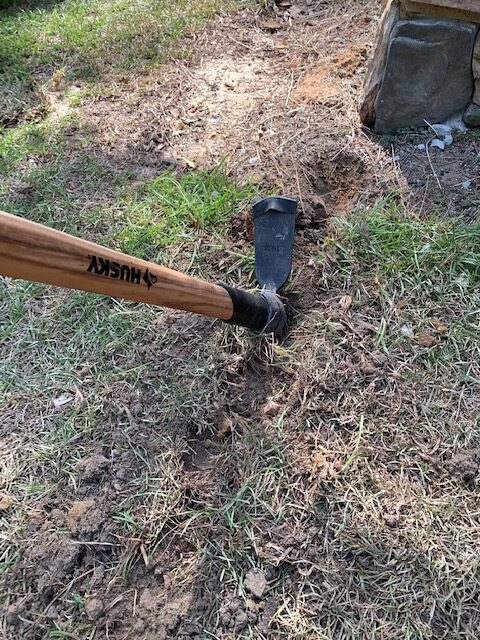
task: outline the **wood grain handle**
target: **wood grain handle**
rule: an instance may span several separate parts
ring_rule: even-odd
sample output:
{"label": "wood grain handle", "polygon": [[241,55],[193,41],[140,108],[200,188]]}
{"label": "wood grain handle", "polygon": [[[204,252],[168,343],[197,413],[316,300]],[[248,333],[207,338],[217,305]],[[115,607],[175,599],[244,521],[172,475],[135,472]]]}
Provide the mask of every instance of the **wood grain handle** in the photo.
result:
{"label": "wood grain handle", "polygon": [[232,299],[226,290],[220,286],[203,281],[70,235],[13,215],[0,211],[0,275],[91,292],[188,311],[229,321],[233,314]]}

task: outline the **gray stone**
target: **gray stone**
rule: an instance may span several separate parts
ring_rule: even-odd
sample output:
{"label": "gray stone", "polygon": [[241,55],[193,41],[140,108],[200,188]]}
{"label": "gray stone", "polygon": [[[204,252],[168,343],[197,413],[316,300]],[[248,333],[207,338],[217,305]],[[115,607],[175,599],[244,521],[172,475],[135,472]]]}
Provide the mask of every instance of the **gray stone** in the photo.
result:
{"label": "gray stone", "polygon": [[470,127],[480,127],[480,106],[472,102],[467,109],[464,114],[463,118],[466,125]]}
{"label": "gray stone", "polygon": [[480,105],[480,79],[475,80],[475,87],[474,91],[473,102],[478,105]]}
{"label": "gray stone", "polygon": [[375,104],[376,119],[375,130],[380,133],[390,133],[400,128],[424,126],[426,120],[431,123],[441,122],[454,113],[464,108],[472,98],[473,84],[471,63],[477,28],[475,24],[444,20],[417,19],[397,22],[392,32],[383,83]]}
{"label": "gray stone", "polygon": [[379,26],[377,32],[377,39],[373,56],[370,61],[365,79],[361,98],[360,102],[359,113],[362,123],[369,127],[373,126],[375,122],[375,102],[382,84],[386,63],[391,32],[399,17],[399,8],[397,0],[387,0],[385,8],[381,17]]}
{"label": "gray stone", "polygon": [[479,31],[475,44],[474,49],[472,66],[473,68],[473,74],[476,79],[480,79],[480,33]]}

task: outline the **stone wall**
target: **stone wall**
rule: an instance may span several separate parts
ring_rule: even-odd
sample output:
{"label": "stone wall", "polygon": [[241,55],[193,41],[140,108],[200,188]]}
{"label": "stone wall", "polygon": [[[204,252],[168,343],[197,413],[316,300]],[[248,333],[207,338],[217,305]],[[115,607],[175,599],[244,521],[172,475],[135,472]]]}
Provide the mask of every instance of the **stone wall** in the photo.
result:
{"label": "stone wall", "polygon": [[469,126],[476,127],[480,127],[480,33],[479,31],[474,49],[473,60],[474,91],[472,102],[467,109],[464,116],[465,123]]}
{"label": "stone wall", "polygon": [[[413,0],[388,0],[381,21],[377,42],[365,83],[360,109],[360,116],[363,123],[381,133],[390,133],[402,128],[425,126],[425,123],[439,123],[460,112],[468,126],[480,126],[480,2],[476,0],[461,0],[466,3],[459,5],[459,0],[426,0],[420,5]],[[476,20],[453,20],[449,16],[468,9],[468,17]],[[418,15],[418,5],[435,10],[435,14]],[[478,8],[478,16],[474,10],[474,3]],[[414,14],[410,13],[413,4],[415,8]],[[442,12],[446,13],[449,17],[443,17]]]}

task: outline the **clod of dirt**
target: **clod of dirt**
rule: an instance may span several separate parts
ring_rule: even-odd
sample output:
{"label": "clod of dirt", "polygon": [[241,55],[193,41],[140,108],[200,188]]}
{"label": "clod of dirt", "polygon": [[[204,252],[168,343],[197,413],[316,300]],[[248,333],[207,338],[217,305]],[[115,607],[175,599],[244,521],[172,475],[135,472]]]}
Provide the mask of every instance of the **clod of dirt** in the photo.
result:
{"label": "clod of dirt", "polygon": [[154,611],[157,605],[158,599],[159,601],[159,596],[152,591],[154,590],[146,588],[142,593],[140,597],[139,604],[141,609],[144,609],[148,611]]}
{"label": "clod of dirt", "polygon": [[85,612],[88,618],[92,621],[96,621],[101,617],[104,612],[105,607],[103,601],[99,598],[92,597],[87,599],[85,603]]}
{"label": "clod of dirt", "polygon": [[277,602],[273,597],[267,601],[263,612],[259,620],[258,627],[258,631],[268,637],[269,633],[270,627],[271,622],[277,610],[278,606]]}
{"label": "clod of dirt", "polygon": [[84,481],[89,482],[95,482],[101,478],[110,464],[109,460],[100,454],[95,454],[85,459],[80,461],[77,468],[82,475]]}
{"label": "clod of dirt", "polygon": [[329,215],[325,200],[322,196],[311,194],[307,199],[303,200],[302,207],[297,220],[297,229],[303,229],[308,228],[313,229],[317,229],[324,225]]}
{"label": "clod of dirt", "polygon": [[460,452],[453,456],[450,461],[447,462],[446,466],[451,475],[455,476],[463,481],[467,482],[473,480],[478,474],[480,466],[480,450],[475,449],[473,450]]}
{"label": "clod of dirt", "polygon": [[247,590],[254,596],[259,599],[262,598],[267,588],[268,584],[265,573],[262,569],[257,568],[253,568],[246,573],[245,580],[245,585]]}
{"label": "clod of dirt", "polygon": [[192,598],[191,594],[183,594],[178,597],[168,602],[163,609],[160,615],[160,618],[164,627],[167,631],[174,631],[184,617],[185,618],[188,614],[189,608],[191,604]]}
{"label": "clod of dirt", "polygon": [[80,545],[74,544],[67,540],[62,539],[53,541],[50,545],[42,549],[43,562],[48,568],[51,575],[57,578],[62,578],[72,573],[78,564],[82,551]]}
{"label": "clod of dirt", "polygon": [[72,505],[67,514],[67,524],[69,529],[73,532],[77,527],[78,521],[82,519],[88,511],[94,507],[95,501],[92,499],[88,500],[82,501],[75,501]]}
{"label": "clod of dirt", "polygon": [[247,626],[249,622],[254,622],[257,618],[256,612],[247,606],[247,610],[245,610],[245,606],[241,599],[231,595],[221,606],[219,612],[221,622],[223,626],[238,632],[242,630]]}
{"label": "clod of dirt", "polygon": [[437,341],[435,337],[432,335],[428,333],[421,333],[416,336],[416,342],[421,346],[423,346],[429,348],[435,345]]}
{"label": "clod of dirt", "polygon": [[133,403],[130,410],[132,414],[132,415],[136,417],[141,415],[143,413],[144,409],[143,404],[139,401]]}
{"label": "clod of dirt", "polygon": [[11,507],[14,504],[15,500],[12,496],[5,494],[0,494],[0,511],[4,511]]}
{"label": "clod of dirt", "polygon": [[75,534],[90,534],[94,533],[100,529],[105,520],[105,515],[101,510],[95,507],[95,500],[89,499],[82,501],[75,501],[72,505],[67,514],[67,525],[71,532]]}

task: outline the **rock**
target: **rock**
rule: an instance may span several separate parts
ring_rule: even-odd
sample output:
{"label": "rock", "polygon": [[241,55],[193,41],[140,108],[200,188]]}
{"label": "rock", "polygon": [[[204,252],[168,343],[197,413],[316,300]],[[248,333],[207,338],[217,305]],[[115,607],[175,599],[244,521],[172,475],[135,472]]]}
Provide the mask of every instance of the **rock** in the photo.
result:
{"label": "rock", "polygon": [[99,598],[92,598],[87,599],[85,603],[85,612],[87,616],[91,621],[95,621],[100,618],[104,611],[104,605],[103,601]]}
{"label": "rock", "polygon": [[372,127],[375,122],[375,102],[383,80],[388,50],[388,46],[391,32],[395,24],[399,18],[399,13],[398,0],[389,0],[387,1],[381,18],[373,56],[369,64],[363,88],[359,111],[361,122],[367,126]]}
{"label": "rock", "polygon": [[379,133],[390,133],[400,128],[424,126],[426,120],[432,123],[441,122],[457,111],[465,108],[471,98],[473,87],[471,64],[473,48],[477,29],[475,24],[443,20],[418,19],[420,20],[398,21],[392,32],[383,83],[375,103],[375,130]]}
{"label": "rock", "polygon": [[254,596],[259,599],[262,598],[265,591],[268,585],[265,573],[262,569],[254,568],[247,572],[245,579],[245,585],[247,590]]}
{"label": "rock", "polygon": [[402,0],[401,7],[401,14],[402,18],[407,17],[411,18],[424,17],[428,16],[446,19],[476,22],[480,22],[480,6],[477,0]]}
{"label": "rock", "polygon": [[471,481],[478,475],[480,463],[480,451],[476,449],[461,451],[454,455],[446,464],[446,468],[450,474],[465,482]]}
{"label": "rock", "polygon": [[473,99],[473,103],[479,105],[480,105],[480,79],[476,79],[478,80],[475,80],[475,87]]}
{"label": "rock", "polygon": [[473,74],[476,79],[480,79],[480,30],[475,41],[472,64]]}
{"label": "rock", "polygon": [[466,125],[472,127],[480,127],[480,105],[476,104],[472,102],[467,109],[464,114],[463,118]]}

